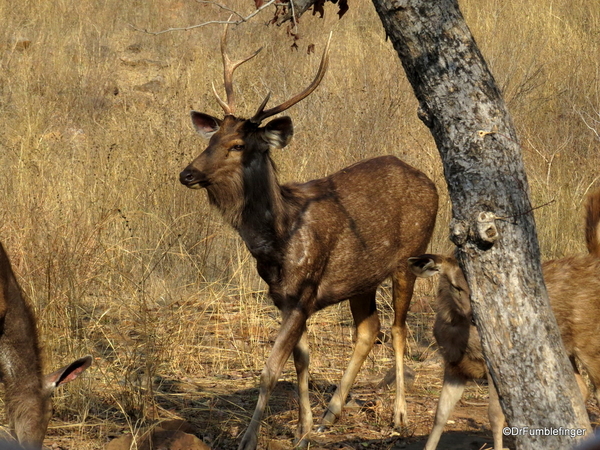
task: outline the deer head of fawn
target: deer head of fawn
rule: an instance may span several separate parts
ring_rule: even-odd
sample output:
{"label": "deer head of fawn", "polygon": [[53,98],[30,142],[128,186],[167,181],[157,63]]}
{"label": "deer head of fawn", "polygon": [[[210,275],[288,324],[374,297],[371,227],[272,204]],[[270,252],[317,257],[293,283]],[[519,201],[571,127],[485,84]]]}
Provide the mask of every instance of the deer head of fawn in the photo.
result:
{"label": "deer head of fawn", "polygon": [[189,188],[206,188],[210,202],[220,210],[226,220],[237,230],[256,260],[258,273],[268,285],[270,296],[283,315],[282,325],[261,376],[258,401],[250,423],[239,446],[241,450],[256,449],[261,420],[270,394],[287,359],[293,353],[298,379],[300,417],[296,435],[300,445],[306,445],[313,423],[308,392],[308,349],[305,333],[307,320],[315,311],[348,299],[357,329],[357,340],[350,363],[322,419],[322,427],[334,422],[341,412],[345,399],[358,371],[376,340],[380,328],[375,298],[377,286],[388,277],[392,276],[395,316],[392,334],[396,359],[396,401],[394,411],[394,424],[403,426],[405,414],[403,358],[406,332],[405,321],[415,278],[407,268],[406,258],[421,253],[425,249],[433,231],[437,209],[437,193],[434,184],[422,173],[391,155],[362,161],[324,178],[303,183],[279,184],[269,150],[287,146],[294,132],[290,117],[279,117],[260,127],[264,120],[291,107],[312,93],[323,79],[328,63],[329,42],[323,54],[317,75],[305,90],[278,106],[266,110],[269,94],[251,119],[236,118],[232,76],[237,67],[256,55],[232,63],[225,51],[226,30],[221,41],[227,102],[214,93],[226,116],[222,119],[192,111],[192,123],[197,132],[209,140],[208,146],[180,175],[180,182]]}
{"label": "deer head of fawn", "polygon": [[52,412],[51,395],[56,387],[73,380],[92,364],[92,357],[88,356],[81,358],[49,375],[43,376],[41,372],[41,360],[35,318],[29,306],[24,300],[7,255],[1,243],[0,246],[0,377],[5,386],[5,403],[11,431],[24,449],[41,449],[43,441]]}

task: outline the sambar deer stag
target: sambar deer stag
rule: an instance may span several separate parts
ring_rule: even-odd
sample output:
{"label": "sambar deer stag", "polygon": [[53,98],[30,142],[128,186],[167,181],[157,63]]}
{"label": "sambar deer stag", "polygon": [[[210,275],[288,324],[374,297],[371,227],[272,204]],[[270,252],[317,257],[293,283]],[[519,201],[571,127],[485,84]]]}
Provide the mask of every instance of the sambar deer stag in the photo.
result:
{"label": "sambar deer stag", "polygon": [[180,182],[190,188],[205,188],[210,202],[239,233],[256,262],[258,273],[267,284],[270,296],[282,315],[282,324],[260,379],[259,398],[252,418],[239,446],[241,450],[253,449],[257,446],[260,424],[269,397],[287,359],[293,353],[298,382],[299,402],[299,423],[296,435],[299,446],[307,445],[313,422],[309,399],[308,380],[309,353],[306,335],[306,321],[314,312],[347,299],[356,325],[356,344],[348,366],[322,420],[322,429],[333,423],[340,414],[351,385],[374,343],[380,328],[376,305],[376,288],[388,277],[392,278],[395,315],[392,330],[396,364],[396,397],[393,422],[397,427],[404,423],[406,412],[404,393],[403,358],[406,334],[405,321],[416,277],[407,269],[406,257],[421,253],[427,246],[433,231],[437,210],[438,198],[435,186],[424,174],[393,156],[385,156],[362,161],[324,178],[302,183],[279,184],[270,151],[285,147],[292,139],[293,127],[290,117],[279,117],[261,126],[264,120],[286,110],[312,93],[323,79],[328,63],[328,43],[325,49],[316,77],[306,89],[280,105],[265,110],[269,94],[251,119],[236,118],[232,80],[233,70],[259,52],[233,63],[226,54],[226,28],[221,41],[227,102],[214,93],[225,114],[223,120],[197,111],[191,111],[192,124],[198,133],[209,140],[208,146],[180,175]]}
{"label": "sambar deer stag", "polygon": [[51,395],[56,387],[73,380],[92,364],[92,356],[86,356],[46,376],[42,376],[42,367],[35,319],[31,309],[24,299],[14,274],[8,256],[0,242],[0,377],[5,386],[5,402],[9,424],[12,433],[24,449],[41,449],[52,411]]}
{"label": "sambar deer stag", "polygon": [[[489,417],[494,439],[494,450],[502,450],[502,429],[504,425],[504,417],[494,385],[486,368],[479,335],[477,329],[473,324],[469,287],[464,275],[455,258],[441,255],[427,254],[409,258],[409,267],[419,277],[429,277],[439,273],[436,317],[434,325],[434,335],[444,360],[444,379],[433,427],[424,450],[432,450],[436,448],[447,420],[456,403],[461,397],[468,380],[487,377],[489,389]],[[552,309],[560,330],[563,343],[572,363],[577,381],[583,397],[587,398],[587,388],[577,369],[575,359],[579,360],[595,388],[596,398],[600,406],[600,189],[588,197],[586,224],[586,242],[589,253],[545,262],[543,266],[543,273]]]}

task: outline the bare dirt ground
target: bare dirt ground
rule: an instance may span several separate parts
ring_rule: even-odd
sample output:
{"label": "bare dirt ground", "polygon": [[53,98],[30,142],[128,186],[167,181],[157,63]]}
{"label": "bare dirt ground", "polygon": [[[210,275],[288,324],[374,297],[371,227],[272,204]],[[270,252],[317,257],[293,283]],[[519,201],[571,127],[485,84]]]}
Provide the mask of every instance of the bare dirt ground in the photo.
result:
{"label": "bare dirt ground", "polygon": [[[122,351],[145,352],[145,347],[136,346],[140,327],[136,323],[123,320],[102,328],[97,344],[95,363],[82,379],[59,390],[56,395],[89,402],[89,406],[78,411],[64,407],[54,415],[45,444],[54,450],[101,450],[109,442],[126,434],[141,435],[150,426],[162,420],[178,419],[186,421],[195,427],[194,434],[212,448],[222,450],[236,449],[241,435],[248,424],[257,399],[260,370],[276,334],[278,315],[266,298],[254,300],[265,307],[256,325],[244,324],[239,301],[225,298],[213,307],[211,318],[201,329],[209,346],[193,346],[189,349],[174,349],[152,376],[152,383],[145,383],[141,357],[132,360],[137,364],[128,369],[119,367],[117,354]],[[409,426],[401,433],[395,433],[391,426],[394,390],[378,386],[393,364],[390,339],[383,334],[360,371],[341,419],[326,432],[313,434],[310,449],[356,449],[416,450],[423,448],[431,428],[442,383],[442,363],[431,333],[434,315],[431,295],[416,295],[409,316],[409,346],[405,363],[415,374],[407,392]],[[311,401],[315,424],[319,421],[350,356],[353,326],[346,304],[318,313],[310,322],[308,329],[311,346]],[[467,388],[450,419],[438,448],[442,450],[490,449],[492,440],[487,415],[487,387],[485,382],[472,382]],[[298,410],[293,364],[289,361],[269,402],[259,441],[261,449],[278,450],[292,448]],[[240,354],[230,358],[232,348],[243,348],[243,343],[258,335],[260,343],[250,347],[251,369],[240,360]],[[186,326],[192,318],[209,314],[200,301],[195,305],[182,305],[186,315],[178,315],[178,320]],[[600,411],[592,399],[587,404],[594,428],[599,425]],[[380,309],[384,333],[389,332],[390,307],[383,304]],[[111,342],[128,338],[121,346],[102,350],[100,335]],[[159,319],[153,320],[158,338],[169,331]],[[514,450],[514,443],[507,437],[505,446]],[[160,309],[151,312],[158,317],[166,314]],[[214,361],[219,354],[223,359],[217,368]],[[248,304],[254,299],[251,295],[244,299]],[[176,367],[169,367],[171,360]]]}
{"label": "bare dirt ground", "polygon": [[[431,427],[442,383],[442,362],[431,337],[431,297],[416,297],[409,318],[409,326],[412,331],[406,365],[415,372],[407,393],[409,424],[404,433],[395,433],[391,426],[394,391],[379,385],[391,365],[389,343],[384,336],[363,367],[352,390],[341,419],[326,432],[312,434],[311,449],[423,449]],[[197,428],[196,435],[214,449],[236,449],[238,441],[249,421],[257,399],[260,370],[246,370],[234,368],[216,376],[186,377],[179,378],[155,377],[153,387],[155,415],[163,419],[174,418],[186,420]],[[484,381],[470,383],[450,419],[438,448],[442,450],[490,449],[492,441],[487,414],[487,386]],[[260,438],[260,448],[279,450],[291,448],[298,416],[294,366],[289,362],[270,400]],[[320,419],[347,362],[351,344],[334,330],[328,330],[331,334],[324,338],[326,343],[313,348],[311,367],[311,397],[315,424]],[[107,440],[131,431],[131,426],[116,421],[112,425]],[[591,399],[587,405],[594,426],[598,426],[600,411]],[[505,438],[505,447],[514,448],[512,438]],[[314,328],[319,327],[320,318],[316,318]],[[74,448],[71,442],[63,448]],[[349,329],[352,324],[343,324]]]}
{"label": "bare dirt ground", "polygon": [[[393,391],[377,387],[377,381],[359,383],[354,388],[341,420],[324,433],[314,433],[311,442],[311,449],[401,449],[414,450],[423,448],[432,424],[440,388],[440,365],[437,360],[416,364],[416,379],[407,396],[410,424],[404,436],[394,433],[389,424]],[[257,382],[258,374],[243,374],[239,373],[212,380],[191,380],[172,382],[165,380],[157,394],[158,404],[160,408],[194,424],[198,427],[197,435],[214,449],[236,449],[238,436],[244,431],[258,395]],[[482,382],[470,384],[452,415],[438,448],[442,450],[490,449],[492,442],[487,415],[487,386]],[[292,447],[293,434],[297,421],[297,402],[291,370],[278,384],[270,400],[266,424],[261,431],[261,447],[271,450],[280,450]],[[335,387],[313,377],[311,389],[314,413],[316,421],[322,415],[328,396]],[[593,401],[589,401],[587,406],[596,427],[600,411]],[[504,447],[514,448],[514,442],[506,437]]]}

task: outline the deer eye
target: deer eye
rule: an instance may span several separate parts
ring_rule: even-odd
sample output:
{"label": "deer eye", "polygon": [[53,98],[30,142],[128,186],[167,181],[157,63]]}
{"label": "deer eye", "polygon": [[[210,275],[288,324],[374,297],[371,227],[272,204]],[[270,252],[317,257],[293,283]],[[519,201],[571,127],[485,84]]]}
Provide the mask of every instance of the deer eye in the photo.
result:
{"label": "deer eye", "polygon": [[241,145],[235,145],[229,150],[234,151],[243,151],[245,147],[242,143]]}

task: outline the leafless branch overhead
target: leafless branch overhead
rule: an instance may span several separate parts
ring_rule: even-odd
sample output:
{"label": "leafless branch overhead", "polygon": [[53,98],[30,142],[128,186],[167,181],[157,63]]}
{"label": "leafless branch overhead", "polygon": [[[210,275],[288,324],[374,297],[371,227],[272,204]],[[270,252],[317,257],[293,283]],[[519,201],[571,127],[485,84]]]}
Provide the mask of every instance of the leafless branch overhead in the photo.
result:
{"label": "leafless branch overhead", "polygon": [[[170,32],[181,31],[187,31],[213,24],[232,24],[236,25],[245,22],[249,20],[271,5],[277,2],[277,6],[288,6],[288,3],[282,3],[276,0],[270,0],[262,5],[250,14],[245,16],[224,5],[208,0],[197,0],[200,3],[212,4],[222,9],[229,11],[232,15],[228,20],[212,20],[198,24],[193,25],[186,27],[176,27],[158,31],[151,31],[139,28],[132,24],[128,25],[135,30],[149,34],[158,35]],[[236,16],[239,18],[232,20],[232,16]]]}

